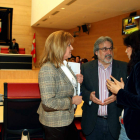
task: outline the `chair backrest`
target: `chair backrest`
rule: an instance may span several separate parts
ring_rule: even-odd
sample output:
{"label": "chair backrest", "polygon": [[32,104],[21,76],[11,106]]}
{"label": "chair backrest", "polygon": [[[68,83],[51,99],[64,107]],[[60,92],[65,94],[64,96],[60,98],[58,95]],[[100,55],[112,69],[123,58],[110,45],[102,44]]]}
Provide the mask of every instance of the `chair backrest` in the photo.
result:
{"label": "chair backrest", "polygon": [[[7,47],[2,47],[1,49],[1,53],[7,53],[8,55],[9,51],[8,49],[10,48]],[[19,48],[19,52],[17,53],[21,54],[25,54],[25,48]]]}
{"label": "chair backrest", "polygon": [[1,53],[5,53],[8,54],[9,52],[8,47],[1,47]]}
{"label": "chair backrest", "polygon": [[1,54],[2,53],[8,54],[10,52],[7,50],[1,50]]}
{"label": "chair backrest", "polygon": [[5,93],[4,91],[4,97],[11,98],[20,98],[18,99],[22,98],[26,98],[24,99],[29,98],[40,98],[40,94],[39,85],[38,83],[5,83],[4,86],[5,86],[4,89]]}
{"label": "chair backrest", "polygon": [[8,47],[1,47],[1,50],[8,50]]}
{"label": "chair backrest", "polygon": [[21,138],[22,131],[25,129],[26,129],[29,131],[31,139],[32,138],[39,138],[37,137],[43,138],[43,131],[42,126],[39,121],[39,115],[37,114],[37,110],[39,106],[41,100],[40,98],[40,94],[39,87],[38,83],[4,83],[4,126],[4,140],[11,139],[17,139]]}
{"label": "chair backrest", "polygon": [[17,53],[21,54],[25,54],[25,51],[20,51]]}
{"label": "chair backrest", "polygon": [[25,48],[19,48],[19,52],[17,53],[21,54],[25,54]]}

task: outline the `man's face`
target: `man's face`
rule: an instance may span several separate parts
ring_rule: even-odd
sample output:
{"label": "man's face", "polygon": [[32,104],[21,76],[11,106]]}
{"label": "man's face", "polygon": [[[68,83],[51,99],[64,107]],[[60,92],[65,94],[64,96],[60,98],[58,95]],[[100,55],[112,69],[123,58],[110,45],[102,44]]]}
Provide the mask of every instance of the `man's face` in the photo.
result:
{"label": "man's face", "polygon": [[110,64],[112,62],[113,56],[113,51],[112,47],[113,47],[111,43],[108,41],[106,41],[100,44],[99,45],[99,51],[95,51],[97,52],[95,53],[98,57],[98,60],[104,65]]}
{"label": "man's face", "polygon": [[80,61],[79,57],[76,57],[76,62],[78,63]]}
{"label": "man's face", "polygon": [[15,40],[12,41],[14,45],[16,42],[16,40]]}

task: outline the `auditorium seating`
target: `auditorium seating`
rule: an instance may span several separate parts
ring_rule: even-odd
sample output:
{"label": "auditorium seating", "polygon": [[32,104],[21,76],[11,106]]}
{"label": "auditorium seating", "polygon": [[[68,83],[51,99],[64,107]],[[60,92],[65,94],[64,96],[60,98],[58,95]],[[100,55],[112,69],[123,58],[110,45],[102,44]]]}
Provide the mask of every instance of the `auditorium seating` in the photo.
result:
{"label": "auditorium seating", "polygon": [[[1,53],[3,53],[8,54],[9,52],[8,47],[2,47],[1,49]],[[25,48],[19,48],[19,54],[25,54]]]}
{"label": "auditorium seating", "polygon": [[21,137],[22,131],[27,128],[30,134],[30,138],[43,138],[44,136],[43,130],[42,126],[39,121],[39,115],[37,114],[37,110],[39,106],[41,100],[40,97],[40,92],[38,83],[4,83],[4,127],[3,140],[11,140],[20,139]]}

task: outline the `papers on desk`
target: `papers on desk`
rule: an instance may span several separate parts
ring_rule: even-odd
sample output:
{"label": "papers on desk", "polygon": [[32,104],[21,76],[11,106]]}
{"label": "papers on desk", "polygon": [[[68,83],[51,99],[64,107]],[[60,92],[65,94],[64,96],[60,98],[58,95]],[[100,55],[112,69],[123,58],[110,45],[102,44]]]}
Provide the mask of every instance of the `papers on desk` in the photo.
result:
{"label": "papers on desk", "polygon": [[0,94],[0,102],[3,102],[4,101],[3,94]]}
{"label": "papers on desk", "polygon": [[0,105],[3,105],[4,97],[3,99],[3,94],[0,94]]}
{"label": "papers on desk", "polygon": [[82,117],[82,111],[83,113],[82,108],[84,101],[82,101],[82,103],[78,105],[77,106],[74,116],[77,117]]}
{"label": "papers on desk", "polygon": [[[78,74],[80,74],[80,63],[70,62],[68,62],[68,64],[71,68],[75,75]],[[80,83],[78,83],[78,92],[77,92],[79,96],[80,94]]]}

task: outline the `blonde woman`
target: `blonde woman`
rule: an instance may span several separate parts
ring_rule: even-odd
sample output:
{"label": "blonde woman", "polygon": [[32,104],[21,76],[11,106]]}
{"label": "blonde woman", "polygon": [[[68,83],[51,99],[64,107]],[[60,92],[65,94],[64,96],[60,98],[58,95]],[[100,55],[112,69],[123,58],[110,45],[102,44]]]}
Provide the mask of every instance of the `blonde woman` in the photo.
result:
{"label": "blonde woman", "polygon": [[49,35],[49,36],[46,41],[45,46],[44,53],[42,58],[40,62],[42,67],[41,68],[39,74],[39,84],[41,96],[41,102],[38,110],[39,118],[39,119],[41,123],[44,127],[45,131],[46,140],[77,140],[77,135],[73,121],[74,119],[74,104],[79,105],[82,101],[82,97],[77,95],[77,82],[82,83],[83,79],[83,75],[79,74],[75,76],[73,72],[69,67],[66,60],[67,59],[71,57],[71,53],[73,49],[72,45],[71,44],[74,40],[73,36],[69,33],[64,31],[56,31]]}

